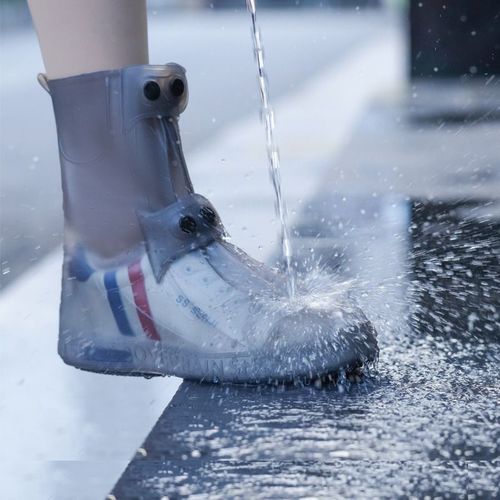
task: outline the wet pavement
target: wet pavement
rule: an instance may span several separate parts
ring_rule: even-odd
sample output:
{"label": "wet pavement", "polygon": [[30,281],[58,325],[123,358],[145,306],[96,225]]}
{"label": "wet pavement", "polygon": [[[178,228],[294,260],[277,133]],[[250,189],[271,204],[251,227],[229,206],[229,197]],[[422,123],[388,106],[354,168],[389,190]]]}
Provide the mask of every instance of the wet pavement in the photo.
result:
{"label": "wet pavement", "polygon": [[178,498],[186,496],[273,498],[311,497],[349,498],[498,498],[500,436],[498,364],[500,357],[500,205],[482,200],[447,202],[390,197],[370,198],[324,194],[306,208],[295,244],[302,254],[298,261],[307,265],[319,261],[326,271],[335,272],[338,280],[354,279],[353,291],[378,330],[381,350],[378,367],[359,383],[266,388],[210,386],[184,382],[112,492],[116,498]]}
{"label": "wet pavement", "polygon": [[498,498],[500,466],[500,384],[497,377],[500,358],[500,203],[497,178],[500,167],[499,143],[491,140],[499,123],[422,122],[413,119],[407,108],[374,103],[362,120],[349,146],[335,161],[320,192],[305,205],[295,222],[294,249],[298,271],[305,275],[318,265],[342,283],[350,279],[352,292],[379,332],[380,358],[377,366],[358,382],[343,380],[338,384],[279,387],[243,387],[211,386],[184,382],[111,493],[117,498],[265,498]]}

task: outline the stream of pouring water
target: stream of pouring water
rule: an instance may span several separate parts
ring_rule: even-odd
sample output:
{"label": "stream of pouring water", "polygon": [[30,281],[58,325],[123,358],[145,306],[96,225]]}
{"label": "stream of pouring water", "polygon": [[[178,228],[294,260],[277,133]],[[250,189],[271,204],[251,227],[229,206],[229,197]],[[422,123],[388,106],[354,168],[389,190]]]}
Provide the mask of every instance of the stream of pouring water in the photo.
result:
{"label": "stream of pouring water", "polygon": [[264,66],[264,57],[261,33],[257,23],[256,14],[256,0],[246,0],[247,9],[251,17],[252,36],[255,56],[258,72],[258,79],[261,101],[261,118],[265,125],[268,162],[270,175],[275,194],[275,206],[276,214],[279,218],[281,227],[281,235],[280,233],[282,255],[284,260],[288,287],[288,292],[290,297],[295,296],[295,277],[292,265],[292,255],[287,211],[281,188],[280,163],[278,150],[274,134],[274,128],[275,128],[273,111],[270,105],[267,81],[267,77]]}

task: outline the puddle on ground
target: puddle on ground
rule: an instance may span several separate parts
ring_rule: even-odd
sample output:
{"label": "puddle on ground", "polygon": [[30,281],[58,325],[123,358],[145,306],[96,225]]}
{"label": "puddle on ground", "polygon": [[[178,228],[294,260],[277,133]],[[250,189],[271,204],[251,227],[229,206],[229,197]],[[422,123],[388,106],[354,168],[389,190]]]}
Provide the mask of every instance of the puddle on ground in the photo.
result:
{"label": "puddle on ground", "polygon": [[345,382],[335,385],[269,388],[206,386],[185,382],[144,444],[144,451],[132,462],[113,491],[118,498],[147,494],[172,497],[190,494],[215,497],[288,498],[305,496],[362,498],[383,497],[498,498],[500,425],[498,407],[500,396],[498,370],[500,355],[500,204],[486,200],[436,201],[373,196],[368,198],[327,195],[306,208],[296,230],[294,246],[298,273],[306,274],[319,263],[326,272],[335,274],[340,283],[355,282],[356,297],[379,332],[380,356],[377,370],[358,383]]}

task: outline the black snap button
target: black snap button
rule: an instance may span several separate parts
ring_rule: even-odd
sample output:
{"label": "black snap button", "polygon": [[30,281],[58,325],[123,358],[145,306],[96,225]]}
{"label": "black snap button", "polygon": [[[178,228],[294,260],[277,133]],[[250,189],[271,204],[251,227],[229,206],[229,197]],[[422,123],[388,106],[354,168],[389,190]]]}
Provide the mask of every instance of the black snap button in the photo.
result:
{"label": "black snap button", "polygon": [[186,233],[191,234],[195,232],[197,227],[197,224],[194,218],[188,215],[180,218],[179,222],[179,226],[182,231]]}
{"label": "black snap button", "polygon": [[143,90],[144,92],[145,97],[149,100],[153,101],[158,99],[159,98],[161,94],[161,90],[159,84],[155,81],[148,81],[144,86]]}
{"label": "black snap button", "polygon": [[217,218],[217,216],[215,212],[211,207],[205,206],[200,209],[200,214],[203,219],[207,222],[212,225],[215,225]]}
{"label": "black snap button", "polygon": [[176,78],[171,82],[170,87],[171,92],[173,96],[178,97],[182,96],[182,93],[183,95],[185,89],[185,85],[183,80],[179,78]]}

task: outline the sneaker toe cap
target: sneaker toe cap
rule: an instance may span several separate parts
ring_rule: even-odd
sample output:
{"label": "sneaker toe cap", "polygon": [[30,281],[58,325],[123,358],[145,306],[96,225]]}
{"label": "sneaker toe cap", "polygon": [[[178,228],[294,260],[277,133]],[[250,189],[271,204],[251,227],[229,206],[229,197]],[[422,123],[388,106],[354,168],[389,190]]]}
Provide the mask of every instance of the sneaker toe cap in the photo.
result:
{"label": "sneaker toe cap", "polygon": [[280,319],[274,326],[266,346],[273,356],[281,372],[285,371],[291,374],[301,374],[313,377],[337,371],[343,368],[348,369],[357,367],[364,363],[375,361],[378,355],[378,349],[375,329],[365,316],[361,313],[347,315],[327,313],[309,310],[303,310]]}

